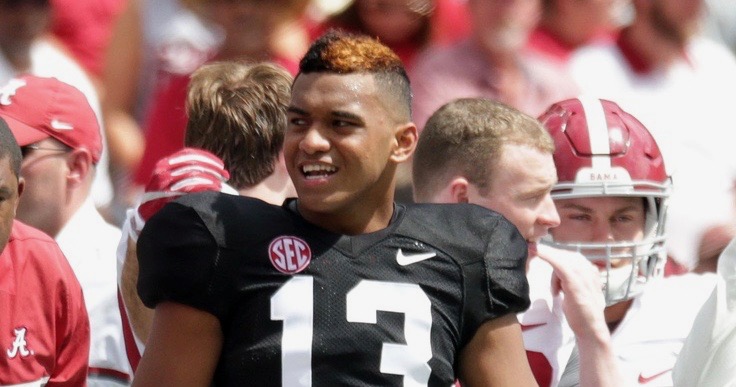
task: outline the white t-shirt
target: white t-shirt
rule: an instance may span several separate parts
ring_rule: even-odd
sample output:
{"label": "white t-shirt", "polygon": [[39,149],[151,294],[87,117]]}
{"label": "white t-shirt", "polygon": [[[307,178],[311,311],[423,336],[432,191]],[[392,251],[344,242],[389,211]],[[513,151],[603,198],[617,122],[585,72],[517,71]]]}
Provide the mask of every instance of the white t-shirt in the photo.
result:
{"label": "white t-shirt", "polygon": [[[117,278],[116,249],[121,236],[121,230],[107,223],[97,211],[92,201],[88,200],[65,225],[56,238],[57,243],[68,260],[82,287],[90,321],[91,340],[90,357],[90,367],[116,371],[123,374],[132,375],[125,352],[121,320],[117,297]],[[113,380],[103,377],[98,378],[90,377],[88,387],[114,387],[123,385]]]}

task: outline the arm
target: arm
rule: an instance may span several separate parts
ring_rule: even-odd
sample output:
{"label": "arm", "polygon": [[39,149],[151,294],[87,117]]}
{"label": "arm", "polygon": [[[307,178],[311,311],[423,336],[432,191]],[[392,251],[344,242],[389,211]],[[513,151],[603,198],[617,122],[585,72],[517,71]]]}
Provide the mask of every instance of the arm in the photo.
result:
{"label": "arm", "polygon": [[486,322],[481,325],[471,340],[460,353],[459,370],[460,381],[464,387],[485,386],[536,386],[524,349],[520,327],[515,314],[509,314]]}
{"label": "arm", "polygon": [[548,262],[554,268],[554,274],[552,286],[554,294],[562,290],[564,295],[563,302],[563,310],[570,326],[575,335],[579,353],[580,369],[580,386],[586,386],[615,387],[624,385],[614,355],[609,331],[605,321],[604,313],[605,303],[598,269],[580,254],[551,248],[540,244],[538,257]]}
{"label": "arm", "polygon": [[136,342],[131,342],[131,338],[126,338],[126,348],[131,367],[135,371],[151,330],[154,311],[144,305],[138,294],[137,285],[139,274],[139,267],[136,242],[146,221],[168,202],[186,193],[208,190],[222,190],[224,182],[229,176],[220,159],[207,152],[190,148],[186,148],[161,160],[157,165],[154,175],[147,186],[141,202],[136,209],[128,211],[123,227],[123,239],[118,250],[120,273],[118,288],[123,302],[121,311],[124,325],[130,328]]}
{"label": "arm", "polygon": [[124,301],[128,319],[135,337],[143,343],[145,343],[150,333],[154,312],[154,310],[149,308],[144,305],[138,296],[136,286],[138,278],[138,262],[136,252],[136,243],[131,237],[127,237],[127,249],[122,271],[120,287],[121,295]]}
{"label": "arm", "polygon": [[141,65],[142,37],[140,22],[139,0],[129,0],[127,5],[120,15],[114,28],[106,55],[103,81],[106,88],[102,105],[107,141],[110,151],[110,162],[111,166],[124,172],[133,170],[140,159],[143,151],[143,137],[142,132],[133,114],[135,107]]}
{"label": "arm", "polygon": [[219,357],[223,339],[219,320],[211,314],[180,304],[165,302],[156,307],[151,331],[144,354],[137,370],[133,385],[137,387],[148,386],[162,387],[171,386],[181,387],[194,386],[210,386]]}

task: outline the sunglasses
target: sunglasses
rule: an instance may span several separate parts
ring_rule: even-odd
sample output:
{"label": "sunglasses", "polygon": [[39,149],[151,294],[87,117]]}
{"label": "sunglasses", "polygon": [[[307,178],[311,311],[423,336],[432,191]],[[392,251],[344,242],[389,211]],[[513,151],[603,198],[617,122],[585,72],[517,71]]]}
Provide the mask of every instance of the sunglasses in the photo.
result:
{"label": "sunglasses", "polygon": [[42,150],[60,152],[64,153],[69,152],[69,148],[62,148],[44,147],[37,145],[30,144],[32,145],[26,145],[20,147],[22,158],[26,158],[32,151]]}

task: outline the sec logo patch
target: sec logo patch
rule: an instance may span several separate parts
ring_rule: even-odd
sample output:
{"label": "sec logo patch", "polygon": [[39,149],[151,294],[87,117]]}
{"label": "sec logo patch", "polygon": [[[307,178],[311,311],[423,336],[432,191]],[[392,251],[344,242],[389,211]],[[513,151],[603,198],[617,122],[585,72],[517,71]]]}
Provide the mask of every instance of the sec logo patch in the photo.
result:
{"label": "sec logo patch", "polygon": [[292,236],[282,236],[273,240],[269,245],[269,253],[270,259],[274,267],[279,271],[286,274],[295,274],[300,272],[308,266],[311,260],[311,249],[305,241],[299,238]]}

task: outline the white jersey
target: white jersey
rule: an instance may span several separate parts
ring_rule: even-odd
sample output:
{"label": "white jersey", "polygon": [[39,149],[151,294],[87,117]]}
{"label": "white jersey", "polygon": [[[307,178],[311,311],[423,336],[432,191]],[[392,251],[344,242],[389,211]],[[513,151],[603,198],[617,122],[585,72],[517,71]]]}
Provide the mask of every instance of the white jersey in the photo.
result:
{"label": "white jersey", "polygon": [[716,276],[712,274],[687,274],[683,275],[656,279],[649,283],[641,294],[635,298],[626,315],[612,335],[612,345],[623,377],[628,387],[638,385],[650,387],[665,386],[673,386],[672,369],[699,310],[714,288]]}
{"label": "white jersey", "polygon": [[736,239],[729,244],[720,257],[718,264],[718,281],[717,286],[698,314],[673,371],[674,385],[679,387],[698,386],[716,386],[721,387],[736,386]]}
{"label": "white jersey", "polygon": [[657,69],[644,73],[635,71],[617,43],[587,47],[577,52],[570,60],[570,72],[584,94],[614,101],[641,121],[654,136],[663,154],[668,173],[673,176],[673,191],[670,201],[667,219],[668,252],[679,262],[691,268],[695,266],[698,240],[705,229],[712,224],[730,222],[736,213],[731,189],[736,173],[736,159],[731,148],[736,141],[736,123],[733,119],[733,103],[736,99],[736,60],[728,50],[714,42],[699,38],[690,43],[683,58],[666,69]]}
{"label": "white jersey", "polygon": [[575,343],[574,335],[565,318],[562,308],[562,295],[553,296],[551,292],[551,281],[553,270],[548,263],[537,257],[532,257],[529,261],[527,276],[530,287],[530,296],[531,304],[528,310],[517,315],[519,321],[521,325],[524,343],[532,370],[538,382],[544,387],[558,385]]}
{"label": "white jersey", "polygon": [[117,297],[117,274],[115,250],[121,235],[120,230],[104,221],[91,200],[87,200],[67,223],[57,236],[56,241],[69,262],[82,287],[90,321],[91,344],[90,353],[90,377],[88,381],[88,387],[113,387],[127,385],[131,374],[125,354],[121,320]]}

